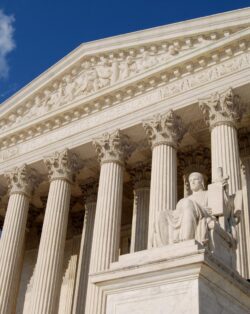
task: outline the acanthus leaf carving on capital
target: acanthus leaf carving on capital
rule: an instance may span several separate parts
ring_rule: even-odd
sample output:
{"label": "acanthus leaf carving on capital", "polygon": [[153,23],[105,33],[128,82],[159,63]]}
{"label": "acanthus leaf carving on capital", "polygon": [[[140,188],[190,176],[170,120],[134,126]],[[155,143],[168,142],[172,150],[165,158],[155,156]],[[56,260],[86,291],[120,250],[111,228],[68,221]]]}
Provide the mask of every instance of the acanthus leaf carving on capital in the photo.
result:
{"label": "acanthus leaf carving on capital", "polygon": [[132,145],[129,143],[129,139],[127,135],[124,134],[118,129],[111,133],[105,133],[99,138],[97,138],[93,140],[93,144],[96,150],[96,152],[98,156],[98,160],[102,163],[113,162],[117,162],[121,164],[125,164],[124,163],[131,153],[131,149]]}
{"label": "acanthus leaf carving on capital", "polygon": [[16,194],[14,193],[24,194],[30,197],[34,189],[40,182],[39,176],[35,169],[30,168],[25,164],[19,167],[16,167],[12,170],[5,173],[5,175],[8,180],[8,185],[10,194]]}
{"label": "acanthus leaf carving on capital", "polygon": [[162,144],[166,144],[175,147],[177,147],[179,143],[182,139],[186,131],[186,129],[183,124],[181,118],[172,110],[170,110],[164,114],[158,114],[154,116],[150,119],[143,121],[143,126],[148,137],[148,139],[152,147]]}
{"label": "acanthus leaf carving on capital", "polygon": [[134,165],[128,170],[130,174],[134,187],[134,189],[149,188],[150,186],[151,169],[151,165],[150,162],[139,162]]}
{"label": "acanthus leaf carving on capital", "polygon": [[48,175],[50,180],[63,179],[67,180],[71,183],[74,179],[76,174],[82,167],[82,163],[78,156],[67,149],[64,150],[60,152],[55,152],[54,155],[47,157],[44,158],[44,162],[48,170]]}
{"label": "acanthus leaf carving on capital", "polygon": [[239,95],[235,94],[234,90],[231,87],[224,91],[215,93],[205,98],[199,100],[199,106],[204,116],[206,123],[211,127],[222,124],[227,124],[235,126],[242,118],[243,112],[244,114],[245,109],[240,99]]}

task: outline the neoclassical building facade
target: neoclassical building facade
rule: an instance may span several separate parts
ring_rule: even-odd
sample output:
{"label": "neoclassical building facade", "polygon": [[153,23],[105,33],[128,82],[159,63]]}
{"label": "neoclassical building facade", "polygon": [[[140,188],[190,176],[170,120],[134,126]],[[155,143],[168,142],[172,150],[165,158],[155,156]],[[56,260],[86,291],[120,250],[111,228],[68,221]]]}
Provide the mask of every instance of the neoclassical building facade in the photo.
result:
{"label": "neoclassical building facade", "polygon": [[0,110],[0,314],[18,313],[41,314],[71,314],[178,313],[250,313],[250,164],[250,8],[160,27],[83,44],[2,104]]}

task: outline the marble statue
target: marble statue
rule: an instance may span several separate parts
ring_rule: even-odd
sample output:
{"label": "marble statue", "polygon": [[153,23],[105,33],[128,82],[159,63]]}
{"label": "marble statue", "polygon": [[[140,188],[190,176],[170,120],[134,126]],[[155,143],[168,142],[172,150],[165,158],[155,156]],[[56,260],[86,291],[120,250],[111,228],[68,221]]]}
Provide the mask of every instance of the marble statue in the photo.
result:
{"label": "marble statue", "polygon": [[214,186],[216,190],[220,187],[215,185],[220,184],[222,188],[221,193],[222,202],[220,205],[215,192],[211,196],[211,189],[205,191],[204,178],[202,174],[198,172],[194,172],[189,175],[189,183],[192,194],[182,199],[178,202],[175,210],[166,210],[161,212],[155,229],[154,246],[158,247],[164,245],[192,239],[195,239],[201,243],[206,245],[209,240],[209,224],[212,221],[219,224],[219,219],[214,213],[214,209],[210,206],[211,204],[210,198],[219,204],[216,206],[222,208],[222,213],[219,215],[224,215],[225,226],[221,226],[225,231],[231,235],[232,239],[236,238],[235,229],[235,225],[239,222],[240,210],[235,210],[237,205],[234,201],[236,197],[229,197],[227,193],[227,179],[221,177],[214,183],[209,186]]}
{"label": "marble statue", "polygon": [[179,201],[175,210],[166,210],[161,212],[159,216],[159,220],[156,227],[155,241],[156,246],[166,245],[172,243],[196,238],[200,242],[205,243],[208,239],[208,234],[207,230],[208,220],[212,220],[211,211],[208,207],[207,191],[205,191],[203,174],[196,172],[190,174],[189,179],[190,188],[193,193],[189,196],[184,198]]}

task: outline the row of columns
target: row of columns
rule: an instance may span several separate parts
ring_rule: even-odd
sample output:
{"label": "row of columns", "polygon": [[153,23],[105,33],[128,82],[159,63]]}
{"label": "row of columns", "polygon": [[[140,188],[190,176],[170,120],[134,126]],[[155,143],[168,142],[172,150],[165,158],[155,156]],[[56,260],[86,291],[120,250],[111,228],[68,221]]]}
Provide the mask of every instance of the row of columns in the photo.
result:
{"label": "row of columns", "polygon": [[[119,248],[119,236],[122,204],[124,164],[130,153],[128,138],[118,130],[112,133],[107,133],[94,141],[101,167],[100,172],[97,201],[86,202],[84,227],[81,245],[75,297],[73,308],[74,313],[81,313],[85,310],[86,314],[97,314],[105,312],[105,300],[99,289],[91,281],[91,276],[108,269],[111,263],[117,260]],[[35,269],[30,309],[30,313],[56,313],[58,305],[62,264],[73,175],[79,167],[76,156],[66,150],[44,160],[49,170],[50,185],[37,261]],[[132,235],[134,244],[130,248],[135,251],[146,248],[146,240],[138,230],[142,230],[141,222],[143,218],[148,227],[147,248],[155,247],[154,234],[154,228],[160,211],[167,209],[174,210],[177,202],[177,148],[186,130],[179,116],[171,110],[165,114],[154,116],[152,119],[142,122],[152,147],[152,159],[150,189],[148,183],[143,186],[135,185],[135,198],[134,209],[136,214],[133,220]],[[0,313],[8,314],[13,312],[13,292],[17,285],[18,267],[21,259],[29,201],[33,184],[27,166],[17,170],[15,175],[9,176],[11,181],[11,192],[0,245],[1,254],[0,261],[0,300],[1,304]],[[221,166],[229,176],[230,194],[235,193],[240,187],[239,153],[236,132],[236,123],[241,116],[239,99],[230,91],[200,101],[200,107],[211,128],[212,180],[215,180],[216,169]],[[243,238],[239,237],[242,253],[245,249]],[[239,269],[243,275],[243,265],[239,262]],[[140,244],[136,244],[136,239],[141,235]],[[143,182],[145,174],[140,174]],[[223,150],[218,152],[218,145]]]}

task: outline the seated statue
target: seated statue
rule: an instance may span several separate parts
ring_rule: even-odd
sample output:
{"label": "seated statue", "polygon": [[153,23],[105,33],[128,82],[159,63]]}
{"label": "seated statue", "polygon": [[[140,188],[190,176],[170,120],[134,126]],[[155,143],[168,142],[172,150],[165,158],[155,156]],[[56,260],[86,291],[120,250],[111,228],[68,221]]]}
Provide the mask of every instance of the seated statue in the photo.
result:
{"label": "seated statue", "polygon": [[154,241],[155,241],[154,245],[156,247],[191,239],[195,239],[204,244],[208,239],[208,228],[207,230],[208,220],[212,220],[211,212],[208,208],[208,193],[205,191],[203,174],[196,172],[190,174],[189,179],[190,188],[193,193],[189,196],[182,199],[178,202],[175,210],[165,210],[160,213],[158,223],[156,223],[156,227]]}
{"label": "seated statue", "polygon": [[[204,179],[202,173],[195,172],[190,174],[189,179],[190,188],[193,193],[189,196],[182,199],[178,202],[175,210],[167,210],[160,212],[158,220],[155,225],[154,240],[153,246],[156,247],[187,240],[194,239],[203,244],[207,243],[209,239],[209,232],[208,234],[209,224],[212,225],[217,222],[218,217],[215,217],[213,213],[213,209],[208,206],[209,202],[208,198],[209,194],[204,185]],[[232,222],[233,207],[231,199],[227,195],[226,190],[227,180],[221,181],[223,193],[222,197],[223,199],[225,210],[224,215],[226,215],[225,220],[228,222],[224,228],[226,233],[230,234],[230,238],[235,238],[232,228],[238,222]]]}

